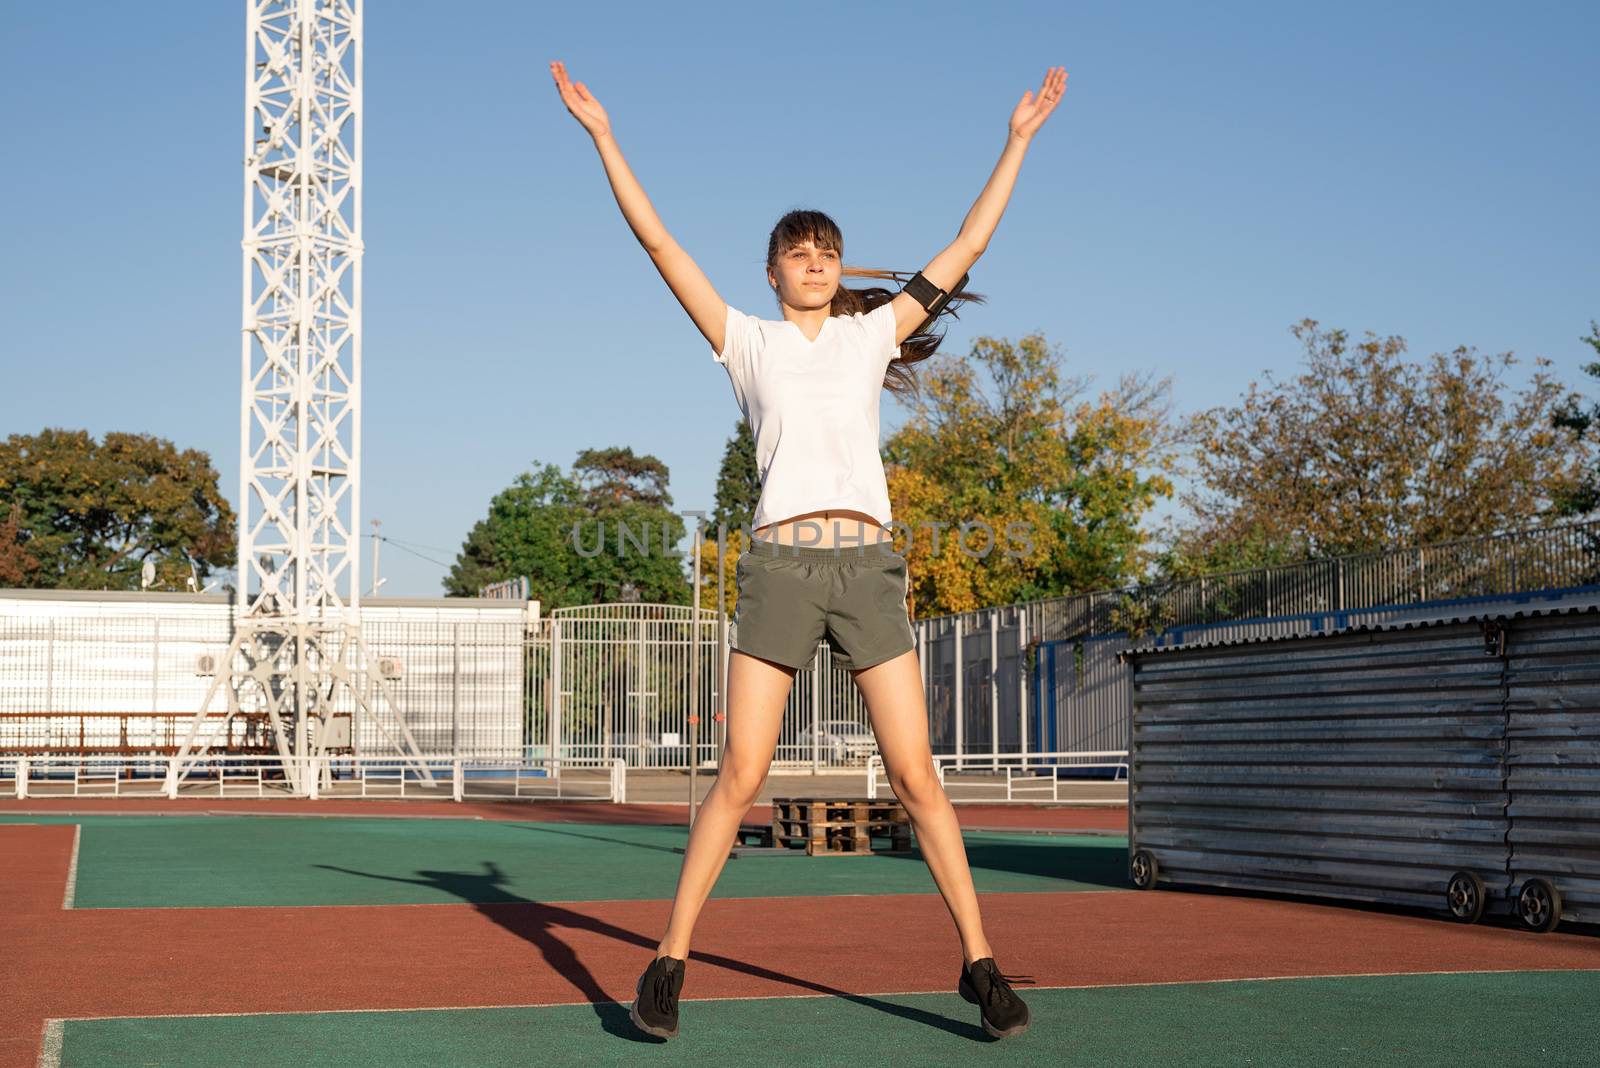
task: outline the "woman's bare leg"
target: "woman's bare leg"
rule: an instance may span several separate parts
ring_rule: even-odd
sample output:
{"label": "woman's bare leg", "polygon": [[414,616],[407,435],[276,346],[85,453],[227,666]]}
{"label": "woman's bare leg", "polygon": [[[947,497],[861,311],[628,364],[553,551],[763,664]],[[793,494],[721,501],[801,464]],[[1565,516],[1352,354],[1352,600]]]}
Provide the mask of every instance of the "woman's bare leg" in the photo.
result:
{"label": "woman's bare leg", "polygon": [[915,651],[909,651],[898,658],[852,673],[868,707],[877,741],[893,791],[905,807],[915,829],[918,845],[959,932],[966,964],[993,955],[983,931],[979,908],[956,813],[935,773],[928,736],[928,721],[919,665]]}
{"label": "woman's bare leg", "polygon": [[769,773],[781,727],[782,715],[796,670],[735,651],[730,653],[726,737],[716,781],[699,808],[686,849],[667,930],[659,944],[656,955],[687,959],[693,926],[730,853],[741,822],[754,803]]}

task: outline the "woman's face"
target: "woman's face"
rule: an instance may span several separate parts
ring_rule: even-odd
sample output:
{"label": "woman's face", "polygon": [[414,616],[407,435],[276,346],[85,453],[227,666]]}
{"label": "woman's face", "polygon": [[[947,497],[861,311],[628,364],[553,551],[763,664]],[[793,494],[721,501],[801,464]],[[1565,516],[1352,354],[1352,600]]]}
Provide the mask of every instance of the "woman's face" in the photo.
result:
{"label": "woman's face", "polygon": [[776,287],[781,303],[799,310],[811,310],[829,307],[838,287],[841,275],[841,261],[837,251],[830,249],[817,249],[811,240],[779,253],[777,262],[768,269],[769,284]]}

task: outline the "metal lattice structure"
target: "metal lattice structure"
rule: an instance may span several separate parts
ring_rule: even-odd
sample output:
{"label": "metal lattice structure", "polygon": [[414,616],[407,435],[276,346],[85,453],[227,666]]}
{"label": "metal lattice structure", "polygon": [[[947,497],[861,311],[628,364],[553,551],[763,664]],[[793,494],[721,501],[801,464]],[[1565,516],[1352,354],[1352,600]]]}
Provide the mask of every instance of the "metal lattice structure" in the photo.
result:
{"label": "metal lattice structure", "polygon": [[238,716],[258,724],[274,746],[293,788],[314,795],[318,784],[307,773],[327,751],[356,751],[357,720],[378,727],[393,753],[419,752],[394,699],[393,671],[382,668],[361,638],[359,596],[361,320],[361,13],[359,0],[248,0],[244,182],[240,523],[235,633],[226,653],[209,666],[214,677],[173,768],[171,793],[213,744],[219,732],[207,713],[219,692],[228,699],[221,732]]}
{"label": "metal lattice structure", "polygon": [[249,33],[252,55],[247,69],[241,471],[238,577],[244,615],[272,614],[297,622],[338,614],[355,623],[359,609],[359,467],[361,336],[360,14],[356,0],[250,0]]}

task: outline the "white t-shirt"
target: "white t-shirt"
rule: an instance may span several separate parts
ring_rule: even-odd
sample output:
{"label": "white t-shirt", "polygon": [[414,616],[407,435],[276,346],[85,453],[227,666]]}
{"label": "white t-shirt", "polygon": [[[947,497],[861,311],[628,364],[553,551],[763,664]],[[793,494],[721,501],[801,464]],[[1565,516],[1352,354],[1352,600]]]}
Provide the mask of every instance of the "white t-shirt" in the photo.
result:
{"label": "white t-shirt", "polygon": [[887,525],[891,517],[885,476],[879,449],[880,397],[888,364],[898,355],[892,301],[864,314],[828,317],[814,341],[808,341],[799,326],[786,320],[760,320],[728,306],[724,350],[713,357],[727,369],[736,398],[754,436],[761,490],[751,528],[812,512],[847,509],[862,512]]}

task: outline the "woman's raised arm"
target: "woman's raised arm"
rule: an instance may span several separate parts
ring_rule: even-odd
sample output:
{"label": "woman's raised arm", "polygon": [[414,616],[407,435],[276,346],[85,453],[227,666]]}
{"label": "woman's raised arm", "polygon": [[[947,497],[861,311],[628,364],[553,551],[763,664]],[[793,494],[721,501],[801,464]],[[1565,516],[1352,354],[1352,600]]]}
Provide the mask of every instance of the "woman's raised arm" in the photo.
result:
{"label": "woman's raised arm", "polygon": [[638,180],[634,177],[612,133],[606,112],[584,83],[572,83],[562,62],[555,61],[549,66],[563,103],[594,140],[615,197],[625,219],[673,293],[715,352],[722,353],[727,312],[725,303],[693,259],[675,241],[667,231]]}
{"label": "woman's raised arm", "polygon": [[[1059,101],[1064,90],[1067,76],[1063,67],[1049,69],[1037,95],[1025,91],[1010,120],[1007,143],[986,185],[964,220],[956,239],[925,266],[921,272],[933,284],[947,291],[963,277],[986,249],[1008,202],[1024,157],[1032,138]],[[897,343],[902,342],[927,319],[928,313],[916,299],[903,292],[894,297]]]}

